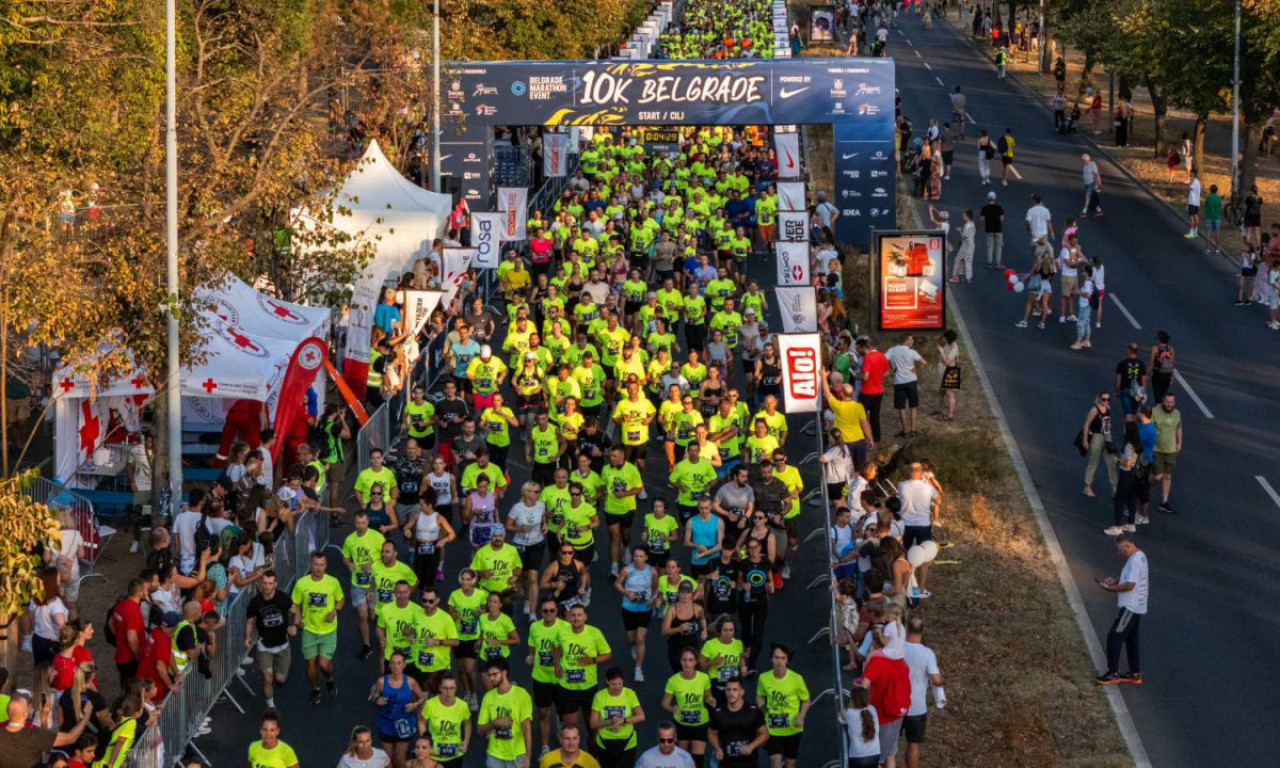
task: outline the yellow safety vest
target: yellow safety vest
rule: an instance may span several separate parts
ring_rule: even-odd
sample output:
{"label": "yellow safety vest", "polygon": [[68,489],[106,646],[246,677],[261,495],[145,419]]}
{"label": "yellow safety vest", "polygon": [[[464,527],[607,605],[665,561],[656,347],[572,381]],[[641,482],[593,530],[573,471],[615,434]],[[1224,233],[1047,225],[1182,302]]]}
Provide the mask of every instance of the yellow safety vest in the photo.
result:
{"label": "yellow safety vest", "polygon": [[319,474],[315,489],[318,492],[324,488],[326,477],[325,478],[326,469],[323,463],[318,460],[312,459],[307,466],[315,468]]}
{"label": "yellow safety vest", "polygon": [[[186,652],[179,649],[178,642],[178,637],[185,627],[190,627],[196,633],[194,625],[184,619],[178,624],[173,633],[171,640],[171,644],[173,660],[180,676],[185,675],[188,667],[191,663],[191,660],[187,658]],[[198,631],[196,636],[198,641]]]}
{"label": "yellow safety vest", "polygon": [[376,371],[374,367],[376,363],[383,355],[375,350],[371,353],[367,378],[367,387],[371,389],[381,389],[383,378],[382,374]]}

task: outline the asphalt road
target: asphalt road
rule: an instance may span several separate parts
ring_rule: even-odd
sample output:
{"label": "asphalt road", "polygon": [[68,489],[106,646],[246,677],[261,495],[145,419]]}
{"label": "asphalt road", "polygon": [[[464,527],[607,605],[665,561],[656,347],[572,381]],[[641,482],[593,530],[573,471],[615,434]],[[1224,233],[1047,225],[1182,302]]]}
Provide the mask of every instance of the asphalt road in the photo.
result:
{"label": "asphalt road", "polygon": [[[358,724],[374,725],[377,709],[367,701],[369,689],[380,672],[377,656],[364,662],[356,658],[360,645],[354,609],[348,606],[340,613],[338,650],[335,662],[338,699],[326,697],[319,706],[309,705],[303,662],[295,641],[289,683],[274,697],[284,720],[283,739],[296,749],[303,767],[335,765],[345,748],[352,727]],[[824,584],[807,591],[805,587],[827,569],[823,537],[801,545],[792,562],[792,578],[771,602],[765,642],[785,642],[796,650],[790,667],[805,677],[813,699],[833,686],[831,650],[825,636],[808,643],[825,624],[830,598]],[[250,698],[243,687],[233,684],[232,693],[248,712],[243,716],[225,702],[215,707],[213,733],[195,742],[215,766],[242,765],[249,743],[257,738],[258,716],[265,707],[260,697]],[[592,568],[594,591],[588,621],[601,629],[612,648],[615,659],[600,668],[619,665],[629,678],[633,667],[626,644],[618,597],[608,577],[607,531],[602,527],[597,537],[598,557]],[[657,723],[670,715],[661,708],[662,691],[669,675],[664,642],[655,623],[648,639],[644,683],[633,684],[648,719],[638,729],[640,752],[654,744]],[[805,765],[820,766],[839,759],[840,739],[835,723],[835,698],[829,693],[812,707],[800,756]],[[674,494],[669,483],[665,457],[655,441],[649,451],[645,480],[650,500],[641,502],[632,541],[639,541],[640,521],[658,495],[667,499],[669,509],[674,510]],[[819,484],[817,461],[801,462],[816,449],[814,437],[798,431],[814,417],[791,417],[787,446],[790,463],[800,467],[807,492]],[[522,445],[514,431],[509,469],[512,485],[499,508],[505,512],[519,497],[519,487],[529,476],[529,469],[521,463]],[[454,544],[447,551],[446,582],[451,588],[460,569],[470,562],[469,546]],[[801,538],[825,526],[823,508],[802,504]],[[774,283],[775,267],[771,257],[755,260],[751,273],[766,290]],[[512,654],[513,680],[528,688],[529,677],[522,651]],[[328,571],[346,585],[350,582],[338,551],[330,550]],[[483,739],[473,741],[465,766],[483,765]],[[256,692],[260,678],[256,669],[246,667],[246,679]],[[339,548],[350,527],[335,529],[332,540]],[[781,327],[775,306],[770,306],[770,328]],[[734,366],[733,383],[741,387],[741,366]],[[522,639],[527,639],[527,624],[516,620]],[[768,652],[760,656],[761,669],[768,670]],[[685,573],[689,572],[688,552],[681,553]]]}
{"label": "asphalt road", "polygon": [[[1267,703],[1280,681],[1277,659],[1280,635],[1280,558],[1273,543],[1280,534],[1280,482],[1274,425],[1280,422],[1280,336],[1266,329],[1260,307],[1234,308],[1236,272],[1224,258],[1204,255],[1204,242],[1185,240],[1186,222],[1094,151],[1104,178],[1104,218],[1086,219],[1079,229],[1084,254],[1104,258],[1108,299],[1091,350],[1071,351],[1075,324],[1017,329],[1024,297],[1007,292],[1000,273],[983,270],[985,243],[980,231],[973,285],[950,285],[1063,547],[1095,628],[1104,636],[1115,616],[1115,598],[1093,586],[1094,577],[1117,575],[1123,562],[1102,532],[1112,517],[1105,472],[1095,479],[1096,500],[1081,496],[1084,463],[1070,445],[1096,392],[1114,385],[1114,369],[1129,341],[1138,341],[1144,358],[1158,328],[1171,332],[1182,377],[1174,386],[1186,436],[1172,488],[1173,516],[1152,510],[1152,523],[1137,530],[1151,565],[1150,612],[1142,624],[1143,687],[1121,687],[1152,765],[1166,766],[1275,764],[1273,746],[1263,736],[1275,722]],[[965,208],[980,209],[990,188],[1006,211],[1005,265],[1027,271],[1030,241],[1023,222],[1031,192],[1042,193],[1060,237],[1063,220],[1082,208],[1080,154],[1090,148],[1082,138],[1055,135],[1050,112],[1019,83],[997,81],[995,69],[946,23],[924,31],[916,18],[903,18],[889,40],[905,112],[919,136],[931,117],[950,121],[949,93],[959,84],[968,96],[969,138],[958,146],[952,180],[944,183],[942,204],[958,223]],[[1008,127],[1013,129],[1021,180],[999,185],[999,162],[993,161],[994,187],[981,187],[977,174],[976,137],[981,127],[997,138]]]}

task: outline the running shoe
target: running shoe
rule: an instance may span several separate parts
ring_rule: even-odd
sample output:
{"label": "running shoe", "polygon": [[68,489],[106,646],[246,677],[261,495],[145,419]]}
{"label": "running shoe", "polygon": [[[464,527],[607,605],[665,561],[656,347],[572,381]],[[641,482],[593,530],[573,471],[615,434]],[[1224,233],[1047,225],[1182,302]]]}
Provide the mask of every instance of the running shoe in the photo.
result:
{"label": "running shoe", "polygon": [[1020,321],[1016,323],[1015,322],[1015,327],[1020,328],[1027,328],[1029,324],[1025,321]]}
{"label": "running shoe", "polygon": [[635,682],[644,682],[645,678],[641,668],[636,666],[633,678]]}
{"label": "running shoe", "polygon": [[312,688],[310,695],[309,700],[312,705],[318,705],[321,700],[321,691],[317,688]]}
{"label": "running shoe", "polygon": [[1116,685],[1124,681],[1118,673],[1109,672],[1099,675],[1095,678],[1096,682],[1101,685]]}
{"label": "running shoe", "polygon": [[1114,525],[1104,529],[1104,534],[1108,536],[1116,536],[1124,532],[1122,527]]}
{"label": "running shoe", "polygon": [[1141,672],[1129,672],[1120,676],[1120,682],[1138,686],[1142,685],[1142,676]]}
{"label": "running shoe", "polygon": [[336,693],[337,689],[335,681],[330,677],[326,682],[326,689],[328,694],[331,698],[336,697]]}

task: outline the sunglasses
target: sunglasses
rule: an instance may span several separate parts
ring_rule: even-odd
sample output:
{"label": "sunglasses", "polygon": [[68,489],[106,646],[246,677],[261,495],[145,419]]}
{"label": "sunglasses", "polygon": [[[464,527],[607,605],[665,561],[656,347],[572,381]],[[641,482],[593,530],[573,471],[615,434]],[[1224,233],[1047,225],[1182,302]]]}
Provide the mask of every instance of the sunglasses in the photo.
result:
{"label": "sunglasses", "polygon": [[673,738],[662,738],[660,737],[656,740],[661,744],[674,744],[677,740]]}
{"label": "sunglasses", "polygon": [[553,615],[557,613],[557,609],[553,608],[542,609],[542,613],[545,615]]}
{"label": "sunglasses", "polygon": [[583,494],[580,492],[570,492],[570,496],[573,497],[581,497]]}
{"label": "sunglasses", "polygon": [[438,599],[429,599],[422,602],[426,605],[435,605],[439,603]]}

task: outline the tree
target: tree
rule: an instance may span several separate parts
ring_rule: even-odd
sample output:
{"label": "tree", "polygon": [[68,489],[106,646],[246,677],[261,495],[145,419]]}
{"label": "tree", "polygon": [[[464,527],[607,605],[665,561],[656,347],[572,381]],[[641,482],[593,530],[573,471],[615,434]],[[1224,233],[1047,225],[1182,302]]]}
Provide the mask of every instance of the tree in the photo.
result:
{"label": "tree", "polygon": [[39,573],[44,564],[38,551],[52,541],[58,541],[60,528],[57,515],[45,505],[32,502],[25,492],[38,475],[35,470],[0,482],[0,618],[6,618],[23,613],[30,599],[44,595]]}

